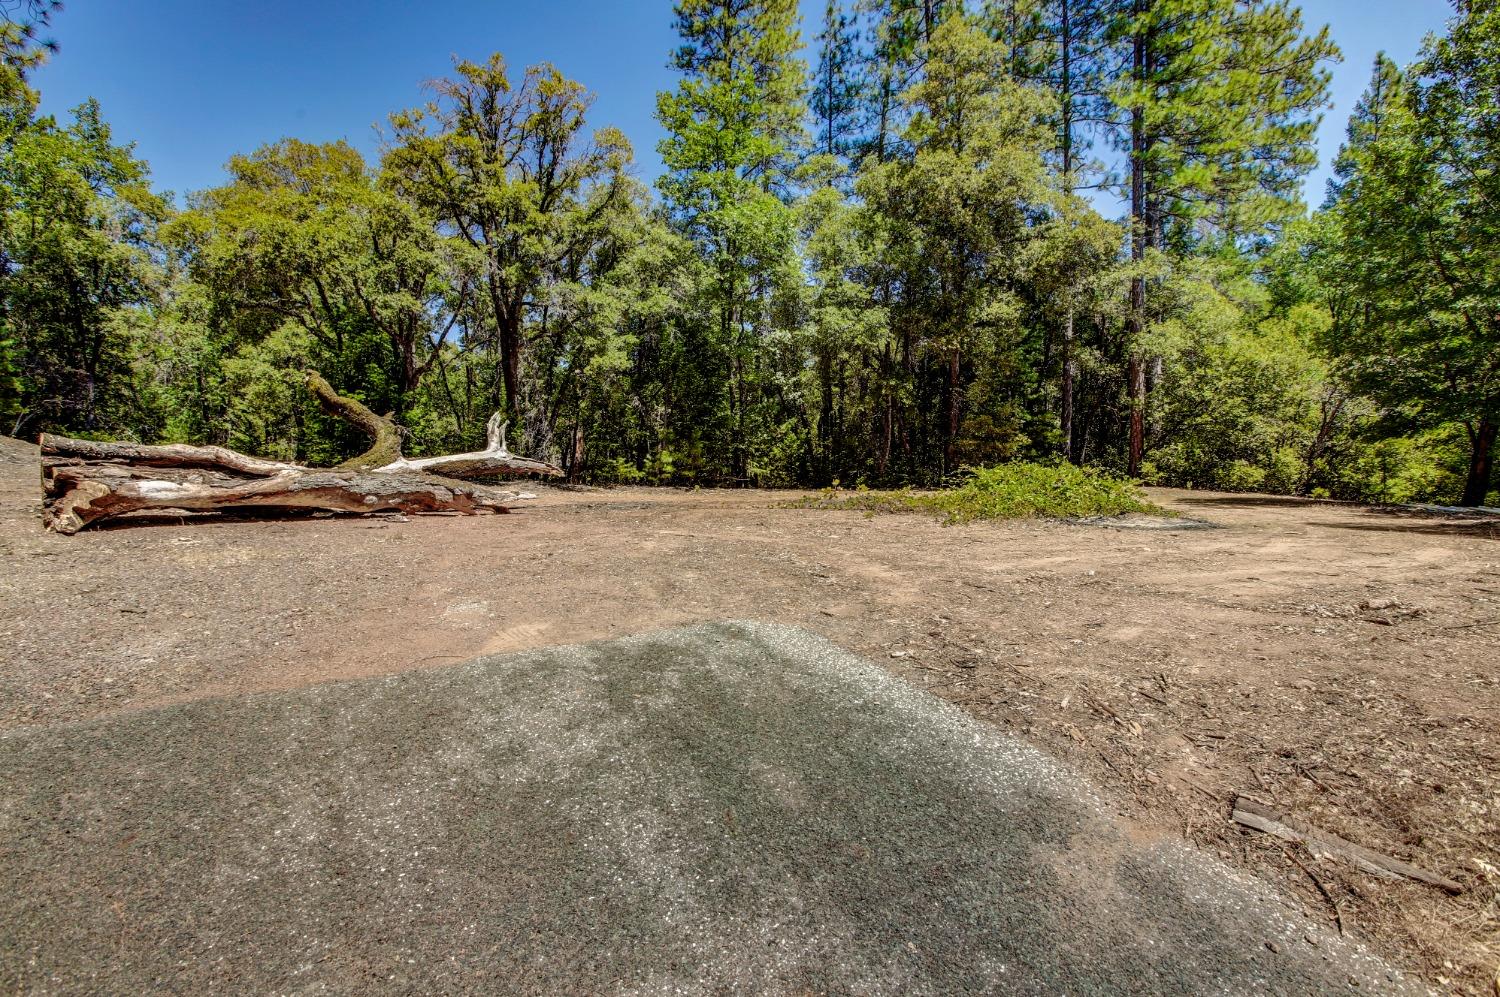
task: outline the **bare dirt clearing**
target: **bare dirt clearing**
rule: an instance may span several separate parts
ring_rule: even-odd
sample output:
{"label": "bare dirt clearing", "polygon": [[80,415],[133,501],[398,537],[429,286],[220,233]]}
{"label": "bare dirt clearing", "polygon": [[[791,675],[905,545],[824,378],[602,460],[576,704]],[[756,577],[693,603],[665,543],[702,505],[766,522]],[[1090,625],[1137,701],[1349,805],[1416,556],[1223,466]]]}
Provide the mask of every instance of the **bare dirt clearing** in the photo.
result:
{"label": "bare dirt clearing", "polygon": [[[1496,527],[1297,500],[1154,490],[1152,500],[1222,528],[1157,532],[1030,522],[944,527],[927,518],[778,508],[779,492],[539,489],[540,501],[507,517],[161,523],[60,537],[40,531],[36,448],[6,440],[0,447],[0,711],[5,726],[67,722],[171,702],[451,664],[477,655],[632,633],[703,620],[743,618],[809,627],[983,718],[1020,733],[1114,791],[1132,818],[1165,825],[1296,892],[1314,909],[1404,960],[1435,982],[1473,991],[1491,986],[1500,947],[1500,545]],[[1232,826],[1226,814],[1241,791],[1336,834],[1456,879],[1466,890],[1453,898],[1421,884],[1384,881]]]}

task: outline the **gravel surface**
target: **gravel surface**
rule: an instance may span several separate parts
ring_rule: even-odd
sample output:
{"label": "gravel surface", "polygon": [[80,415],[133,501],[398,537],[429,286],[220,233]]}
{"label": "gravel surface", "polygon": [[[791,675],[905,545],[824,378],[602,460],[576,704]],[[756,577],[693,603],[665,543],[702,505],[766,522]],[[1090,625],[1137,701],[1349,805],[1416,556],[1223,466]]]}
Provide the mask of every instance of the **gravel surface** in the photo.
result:
{"label": "gravel surface", "polygon": [[1072,771],[1019,740],[804,630],[759,623],[720,623],[476,660],[456,667],[145,709],[96,720],[8,730],[0,743],[0,918],[0,985],[7,991],[674,993],[1251,993],[1406,992],[1413,987],[1387,965],[1220,862],[1166,835],[1134,828]]}

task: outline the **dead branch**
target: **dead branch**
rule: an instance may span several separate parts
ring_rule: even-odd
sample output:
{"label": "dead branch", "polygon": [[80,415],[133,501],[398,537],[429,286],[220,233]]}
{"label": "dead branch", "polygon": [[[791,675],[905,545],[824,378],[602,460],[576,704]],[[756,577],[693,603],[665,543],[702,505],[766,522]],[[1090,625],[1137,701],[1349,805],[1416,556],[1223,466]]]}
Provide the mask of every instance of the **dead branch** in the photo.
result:
{"label": "dead branch", "polygon": [[372,446],[365,452],[336,466],[340,470],[372,470],[403,459],[403,431],[394,420],[394,414],[379,416],[356,399],[338,394],[320,373],[310,370],[305,372],[308,386],[326,412],[355,426],[372,438]]}
{"label": "dead branch", "polygon": [[402,472],[423,471],[466,479],[478,478],[506,474],[537,474],[554,477],[563,475],[562,470],[555,465],[510,454],[505,446],[505,430],[508,423],[501,421],[501,412],[495,412],[487,424],[487,447],[481,451],[414,459],[402,458],[374,470],[381,472]]}
{"label": "dead branch", "polygon": [[1304,843],[1310,852],[1336,854],[1352,861],[1358,867],[1374,875],[1385,878],[1403,877],[1438,887],[1450,893],[1463,892],[1462,884],[1349,841],[1288,816],[1281,815],[1255,800],[1241,796],[1235,800],[1231,816],[1235,822],[1294,843]]}

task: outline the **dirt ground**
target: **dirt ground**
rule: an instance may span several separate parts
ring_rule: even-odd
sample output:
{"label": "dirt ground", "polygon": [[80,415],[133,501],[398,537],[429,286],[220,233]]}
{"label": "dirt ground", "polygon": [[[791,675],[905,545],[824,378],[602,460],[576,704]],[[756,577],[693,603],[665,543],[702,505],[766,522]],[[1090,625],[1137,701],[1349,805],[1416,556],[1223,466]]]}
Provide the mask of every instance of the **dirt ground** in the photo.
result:
{"label": "dirt ground", "polygon": [[[1171,829],[1296,894],[1313,910],[1449,991],[1491,994],[1500,965],[1500,528],[1335,503],[1155,489],[1153,500],[1219,528],[1145,531],[1039,522],[943,526],[930,518],[785,508],[788,493],[646,489],[576,490],[537,488],[538,501],[511,516],[158,522],[57,537],[41,531],[35,448],[3,440],[0,458],[0,726],[52,724],[173,702],[449,665],[472,657],[718,619],[748,619],[804,626],[1046,749],[1106,788],[1129,818]],[[1454,878],[1466,888],[1455,897],[1416,883],[1384,881],[1229,823],[1229,804],[1242,792],[1344,837]]]}

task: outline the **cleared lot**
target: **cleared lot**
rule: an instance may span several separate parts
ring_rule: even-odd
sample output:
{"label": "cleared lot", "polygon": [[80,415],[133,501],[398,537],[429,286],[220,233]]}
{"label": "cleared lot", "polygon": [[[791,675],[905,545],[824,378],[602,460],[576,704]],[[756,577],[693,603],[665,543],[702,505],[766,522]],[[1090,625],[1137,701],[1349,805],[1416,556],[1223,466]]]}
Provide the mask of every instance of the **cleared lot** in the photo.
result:
{"label": "cleared lot", "polygon": [[[1428,976],[1481,992],[1500,961],[1496,866],[1500,864],[1500,548],[1489,525],[1464,526],[1334,504],[1184,492],[1153,492],[1155,500],[1220,524],[1214,531],[1130,532],[1043,523],[982,524],[948,529],[923,518],[777,508],[771,492],[545,491],[534,507],[513,516],[386,523],[348,520],[163,524],[59,538],[38,531],[35,450],[11,443],[0,461],[0,714],[11,727],[123,715],[150,706],[446,666],[483,654],[554,645],[721,618],[754,619],[808,627],[1086,772],[1140,825],[1185,837],[1300,896],[1311,913],[1333,925],[1332,905],[1293,858],[1300,858],[1333,897],[1344,925]],[[1227,823],[1232,796],[1247,791],[1342,836],[1444,873],[1467,887],[1457,898],[1414,883],[1378,881],[1335,862],[1317,863]]]}

